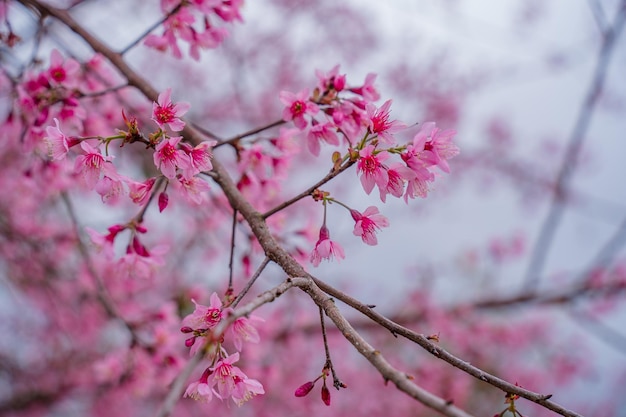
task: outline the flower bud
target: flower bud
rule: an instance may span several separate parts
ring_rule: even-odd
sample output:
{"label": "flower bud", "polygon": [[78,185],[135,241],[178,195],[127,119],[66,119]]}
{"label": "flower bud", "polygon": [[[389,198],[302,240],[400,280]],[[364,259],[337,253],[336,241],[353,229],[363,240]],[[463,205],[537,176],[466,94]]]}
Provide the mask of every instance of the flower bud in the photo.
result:
{"label": "flower bud", "polygon": [[314,382],[310,381],[304,384],[298,388],[295,392],[295,396],[297,397],[301,397],[305,396],[312,390],[314,386]]}
{"label": "flower bud", "polygon": [[328,406],[330,406],[331,399],[330,394],[330,392],[325,383],[324,384],[322,387],[321,394],[322,401]]}

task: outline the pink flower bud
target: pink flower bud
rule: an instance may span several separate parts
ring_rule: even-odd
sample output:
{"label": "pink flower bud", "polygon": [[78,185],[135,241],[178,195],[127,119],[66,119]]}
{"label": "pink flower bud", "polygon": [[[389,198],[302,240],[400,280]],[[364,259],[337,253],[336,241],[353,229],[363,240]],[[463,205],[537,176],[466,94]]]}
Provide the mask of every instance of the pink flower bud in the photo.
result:
{"label": "pink flower bud", "polygon": [[190,327],[188,326],[185,326],[181,327],[180,331],[183,333],[190,333],[194,330]]}
{"label": "pink flower bud", "polygon": [[161,192],[159,195],[158,199],[158,203],[159,211],[161,212],[165,211],[164,210],[167,206],[169,201],[169,197],[168,196],[165,192]]}
{"label": "pink flower bud", "polygon": [[185,345],[186,347],[190,347],[194,345],[196,339],[196,335],[185,340]]}
{"label": "pink flower bud", "polygon": [[330,406],[331,399],[330,394],[330,392],[327,387],[325,383],[324,384],[322,387],[321,394],[322,401],[328,406]]}
{"label": "pink flower bud", "polygon": [[314,382],[310,381],[304,384],[298,388],[295,392],[295,396],[297,397],[301,397],[305,396],[312,390],[314,386]]}

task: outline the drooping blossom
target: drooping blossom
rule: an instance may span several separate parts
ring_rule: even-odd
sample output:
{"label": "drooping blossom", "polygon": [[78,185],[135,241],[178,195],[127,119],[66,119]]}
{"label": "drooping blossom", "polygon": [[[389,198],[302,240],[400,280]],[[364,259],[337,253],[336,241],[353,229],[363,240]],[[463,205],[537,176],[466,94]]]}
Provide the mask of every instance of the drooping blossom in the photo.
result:
{"label": "drooping blossom", "polygon": [[305,89],[296,94],[286,91],[281,91],[279,95],[280,101],[286,106],[282,112],[283,120],[288,121],[293,120],[294,125],[302,131],[307,125],[307,120],[303,117],[307,114],[312,115],[316,114],[319,110],[318,106],[309,100],[309,89]]}
{"label": "drooping blossom", "polygon": [[242,317],[237,318],[228,328],[227,333],[231,336],[236,349],[241,352],[243,347],[243,342],[257,343],[261,340],[258,332],[252,324],[252,321],[264,321],[260,318],[251,314],[250,318]]}
{"label": "drooping blossom", "polygon": [[381,201],[385,203],[387,194],[390,194],[398,198],[403,196],[405,183],[413,178],[417,175],[409,168],[400,162],[395,162],[387,168],[388,180],[386,187],[380,187],[379,189]]}
{"label": "drooping blossom", "polygon": [[183,102],[175,104],[172,103],[170,98],[171,94],[171,88],[167,88],[163,93],[159,94],[157,103],[153,103],[152,118],[161,129],[167,124],[172,131],[180,131],[184,128],[185,124],[180,118],[183,115],[189,110],[190,104]]}
{"label": "drooping blossom", "polygon": [[156,166],[167,178],[172,179],[176,176],[176,168],[188,169],[190,163],[188,155],[183,151],[177,148],[178,143],[181,141],[182,137],[178,137],[171,137],[168,139],[163,139],[156,147],[153,156],[154,163]]}
{"label": "drooping blossom", "polygon": [[183,396],[194,399],[194,400],[207,403],[211,401],[213,397],[213,391],[212,387],[208,384],[208,378],[212,373],[211,368],[207,368],[198,380],[193,382],[189,384]]}
{"label": "drooping blossom", "polygon": [[194,177],[187,179],[182,176],[180,176],[172,183],[174,187],[186,202],[195,205],[200,205],[208,200],[208,192],[210,189],[208,182],[203,179],[198,177]]}
{"label": "drooping blossom", "polygon": [[310,255],[310,262],[316,267],[320,264],[321,260],[325,259],[329,260],[334,257],[338,260],[346,258],[343,248],[336,242],[330,240],[330,234],[328,229],[325,225],[320,228],[319,239]]}
{"label": "drooping blossom", "polygon": [[310,152],[315,156],[319,156],[320,150],[320,141],[324,141],[329,144],[336,146],[340,144],[339,139],[336,133],[336,127],[330,123],[318,123],[314,121],[312,126],[307,133],[307,146]]}
{"label": "drooping blossom", "polygon": [[376,232],[383,227],[389,227],[389,222],[387,218],[381,214],[375,206],[369,206],[362,214],[356,210],[349,210],[356,223],[354,227],[353,234],[361,237],[364,243],[372,246],[377,244]]}
{"label": "drooping blossom", "polygon": [[388,153],[384,151],[376,153],[374,145],[368,145],[359,151],[359,159],[357,163],[357,173],[361,173],[360,180],[362,185],[366,193],[369,195],[376,184],[380,188],[386,188],[388,183],[388,175],[387,170],[382,163],[389,157]]}
{"label": "drooping blossom", "polygon": [[81,181],[88,189],[94,189],[101,175],[105,169],[105,165],[112,160],[112,156],[104,156],[101,154],[99,149],[95,148],[85,141],[83,141],[80,146],[85,153],[86,154],[77,156],[75,163],[75,172],[78,174]]}
{"label": "drooping blossom", "polygon": [[148,200],[150,196],[151,191],[155,183],[156,178],[152,177],[143,182],[136,182],[132,180],[127,179],[127,184],[129,188],[129,196],[134,203],[141,205],[145,204]]}
{"label": "drooping blossom", "polygon": [[219,360],[212,369],[213,373],[209,376],[208,380],[209,384],[216,386],[219,396],[223,399],[231,397],[235,403],[239,406],[253,397],[259,394],[264,394],[263,386],[257,381],[249,378],[237,366],[232,365],[239,360],[239,353],[237,352],[227,357]]}
{"label": "drooping blossom", "polygon": [[373,104],[368,104],[366,109],[368,117],[370,121],[369,128],[372,133],[377,135],[380,140],[390,145],[396,143],[392,135],[406,128],[405,124],[397,120],[389,121],[390,113],[390,107],[393,100],[387,100],[380,108],[376,108]]}
{"label": "drooping blossom", "polygon": [[49,154],[52,159],[57,161],[65,159],[66,156],[69,150],[71,140],[61,131],[58,119],[54,117],[55,127],[49,125],[46,129],[47,136],[43,138],[48,146]]}

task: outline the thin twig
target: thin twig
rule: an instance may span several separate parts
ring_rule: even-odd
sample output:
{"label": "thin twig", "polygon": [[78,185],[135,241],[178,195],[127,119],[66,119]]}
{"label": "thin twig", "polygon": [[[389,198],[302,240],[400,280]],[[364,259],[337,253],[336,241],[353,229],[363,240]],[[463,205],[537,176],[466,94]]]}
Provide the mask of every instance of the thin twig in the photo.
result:
{"label": "thin twig", "polygon": [[235,308],[243,298],[249,291],[266,266],[267,266],[270,260],[267,256],[261,264],[257,269],[244,288],[240,292],[234,301],[232,302],[231,307]]}
{"label": "thin twig", "polygon": [[214,147],[215,148],[227,144],[231,144],[240,140],[246,137],[251,136],[274,127],[279,126],[286,123],[285,121],[281,119],[263,126],[256,128],[250,130],[243,133],[222,141],[218,142]]}

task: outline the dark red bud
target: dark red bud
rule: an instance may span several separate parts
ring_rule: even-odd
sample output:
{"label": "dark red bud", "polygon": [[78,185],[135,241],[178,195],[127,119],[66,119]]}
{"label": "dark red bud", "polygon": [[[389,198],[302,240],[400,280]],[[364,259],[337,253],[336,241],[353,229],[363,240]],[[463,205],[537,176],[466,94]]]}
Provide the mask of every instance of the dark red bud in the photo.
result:
{"label": "dark red bud", "polygon": [[321,394],[322,401],[328,406],[330,406],[331,399],[330,394],[330,392],[325,383],[324,384],[322,387]]}
{"label": "dark red bud", "polygon": [[183,333],[189,333],[193,332],[193,329],[191,327],[187,326],[182,326],[184,327],[181,327],[180,331]]}
{"label": "dark red bud", "polygon": [[185,345],[186,347],[190,347],[194,345],[196,339],[196,335],[185,340]]}
{"label": "dark red bud", "polygon": [[304,384],[298,388],[295,392],[295,396],[297,397],[301,397],[305,396],[312,390],[314,386],[314,382],[310,381]]}
{"label": "dark red bud", "polygon": [[160,212],[163,212],[164,210],[167,206],[169,201],[169,197],[168,196],[165,192],[161,192],[159,195],[158,200],[158,207]]}

